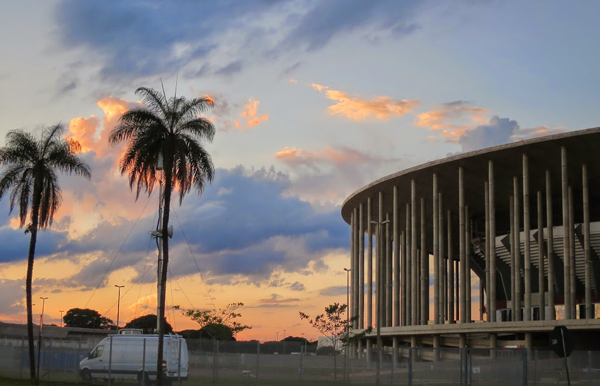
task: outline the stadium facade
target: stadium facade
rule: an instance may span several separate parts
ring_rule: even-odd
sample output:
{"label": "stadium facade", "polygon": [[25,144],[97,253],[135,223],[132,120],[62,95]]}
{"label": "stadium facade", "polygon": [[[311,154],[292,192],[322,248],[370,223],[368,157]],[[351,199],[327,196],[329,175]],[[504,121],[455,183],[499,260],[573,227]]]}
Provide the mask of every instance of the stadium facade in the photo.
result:
{"label": "stadium facade", "polygon": [[576,349],[599,349],[600,327],[600,127],[584,130],[537,138],[444,158],[386,176],[354,192],[343,204],[342,217],[351,227],[350,312],[353,332],[360,332],[370,326],[374,329],[356,344],[358,354],[376,344],[377,326],[385,348],[396,349],[407,347],[507,347],[548,348],[548,335],[557,325],[565,326],[573,332]]}

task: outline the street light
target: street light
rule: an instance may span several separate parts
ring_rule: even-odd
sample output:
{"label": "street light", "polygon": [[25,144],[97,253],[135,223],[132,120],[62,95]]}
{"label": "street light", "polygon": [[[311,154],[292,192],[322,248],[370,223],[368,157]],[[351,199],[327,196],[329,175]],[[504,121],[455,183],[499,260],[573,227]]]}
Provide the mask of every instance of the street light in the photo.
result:
{"label": "street light", "polygon": [[59,310],[59,311],[61,314],[60,318],[61,320],[61,329],[63,326],[63,316],[64,310]]}
{"label": "street light", "polygon": [[286,335],[286,331],[284,328],[283,333],[283,353],[285,356],[286,352],[286,339],[285,341]]}
{"label": "street light", "polygon": [[116,327],[117,333],[118,334],[119,325],[120,311],[120,296],[121,288],[125,287],[123,286],[125,285],[116,285],[114,286],[118,288],[118,299],[117,318],[117,323]]}
{"label": "street light", "polygon": [[382,276],[383,271],[381,270],[383,249],[381,241],[382,237],[381,226],[390,222],[390,220],[386,220],[381,222],[375,221],[371,221],[371,224],[377,225],[377,254],[378,258],[377,265],[377,310],[376,331],[379,356],[377,363],[376,381],[376,385],[380,384],[381,363],[383,359],[383,355],[381,335],[381,325],[382,303],[382,295],[384,290]]}
{"label": "street light", "polygon": [[276,343],[277,341],[276,346],[276,351],[278,354],[278,347],[279,343],[278,334],[278,330],[276,333]]}

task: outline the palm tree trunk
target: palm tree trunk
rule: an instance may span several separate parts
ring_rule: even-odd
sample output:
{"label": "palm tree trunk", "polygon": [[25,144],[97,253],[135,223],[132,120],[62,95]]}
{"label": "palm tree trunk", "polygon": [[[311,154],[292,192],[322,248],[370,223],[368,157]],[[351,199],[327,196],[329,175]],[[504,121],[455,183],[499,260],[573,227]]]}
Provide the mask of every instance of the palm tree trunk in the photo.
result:
{"label": "palm tree trunk", "polygon": [[165,325],[165,301],[168,266],[169,257],[168,239],[168,229],[170,210],[170,202],[172,190],[171,165],[165,165],[165,182],[162,230],[163,264],[161,272],[161,291],[159,300],[161,303],[160,311],[158,316],[159,324],[158,354],[157,357],[157,386],[162,386],[162,368]]}
{"label": "palm tree trunk", "polygon": [[28,255],[28,261],[26,283],[27,322],[27,326],[29,350],[30,374],[30,380],[33,385],[37,383],[35,359],[35,353],[33,329],[32,300],[32,278],[38,226],[39,210],[41,198],[41,183],[38,182],[36,177],[36,181],[34,187],[31,217],[31,224],[29,229],[31,233],[30,243]]}

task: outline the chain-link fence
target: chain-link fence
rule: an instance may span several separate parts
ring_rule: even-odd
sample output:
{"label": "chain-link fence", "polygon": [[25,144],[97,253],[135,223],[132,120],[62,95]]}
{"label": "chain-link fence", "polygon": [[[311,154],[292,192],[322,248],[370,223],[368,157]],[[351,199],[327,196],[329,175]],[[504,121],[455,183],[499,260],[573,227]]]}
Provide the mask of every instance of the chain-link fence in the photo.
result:
{"label": "chain-link fence", "polygon": [[[567,367],[571,383],[579,385],[600,386],[600,351],[574,351],[566,361],[548,350],[505,349],[399,348],[395,354],[389,346],[380,352],[375,348],[369,353],[363,351],[358,358],[347,358],[343,355],[316,355],[314,346],[305,346],[298,342],[271,342],[263,344],[256,342],[223,342],[207,340],[187,340],[189,356],[189,377],[184,384],[195,385],[211,383],[233,385],[276,385],[345,383],[360,385],[386,384],[411,385],[546,385],[567,384]],[[79,381],[79,362],[86,357],[94,346],[94,342],[73,340],[43,340],[39,356],[40,379],[74,383]],[[0,376],[15,378],[29,378],[28,348],[26,339],[0,340]]]}

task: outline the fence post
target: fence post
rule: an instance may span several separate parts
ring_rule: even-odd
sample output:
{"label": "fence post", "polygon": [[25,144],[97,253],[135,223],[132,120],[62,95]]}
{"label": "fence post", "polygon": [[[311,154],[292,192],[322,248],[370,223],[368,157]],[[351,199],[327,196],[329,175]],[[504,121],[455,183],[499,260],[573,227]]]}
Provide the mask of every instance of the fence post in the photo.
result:
{"label": "fence post", "polygon": [[108,378],[108,382],[109,386],[112,385],[112,379],[111,375],[112,367],[112,352],[113,340],[113,336],[110,336],[109,341],[109,361]]}
{"label": "fence post", "polygon": [[407,350],[409,350],[408,361],[408,386],[412,386],[413,384],[413,352],[414,348],[412,347],[411,347]]}
{"label": "fence post", "polygon": [[259,381],[259,367],[260,349],[260,343],[261,342],[257,341],[257,345],[256,366],[256,382],[258,385]]}
{"label": "fence post", "polygon": [[528,361],[527,354],[527,349],[524,349],[523,352],[523,386],[527,386],[527,380],[528,366],[527,359]]}

